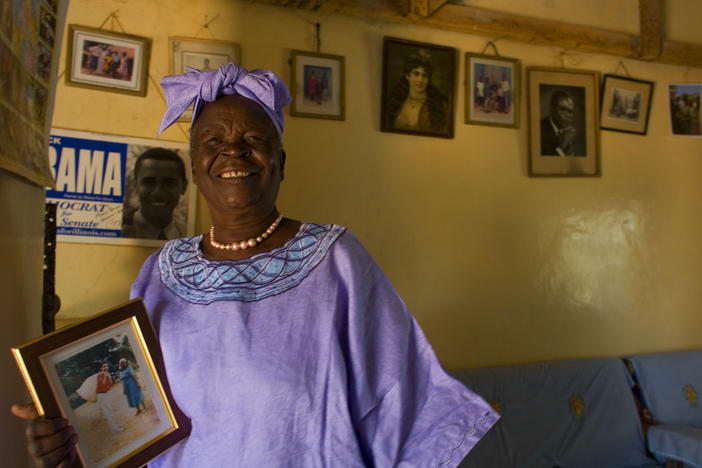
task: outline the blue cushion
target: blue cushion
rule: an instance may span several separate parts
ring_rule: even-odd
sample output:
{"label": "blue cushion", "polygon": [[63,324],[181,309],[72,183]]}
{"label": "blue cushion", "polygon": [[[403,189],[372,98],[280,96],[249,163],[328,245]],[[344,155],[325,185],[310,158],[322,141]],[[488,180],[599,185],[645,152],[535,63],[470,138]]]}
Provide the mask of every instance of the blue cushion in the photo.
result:
{"label": "blue cushion", "polygon": [[603,358],[560,361],[458,371],[453,374],[471,389],[479,394],[501,413],[502,417],[468,455],[461,467],[564,467],[568,468],[617,467],[635,467],[655,465],[655,461],[646,455],[644,436],[634,400],[627,379],[627,370],[622,360],[617,358]]}
{"label": "blue cushion", "polygon": [[664,424],[682,424],[702,427],[702,404],[699,392],[702,392],[702,350],[657,353],[631,356],[626,358],[632,364],[636,378],[639,382],[644,402],[651,412],[652,418]]}
{"label": "blue cushion", "polygon": [[684,425],[654,425],[649,428],[647,436],[650,450],[660,461],[664,462],[666,458],[684,462],[686,467],[690,466],[702,468],[702,429]]}

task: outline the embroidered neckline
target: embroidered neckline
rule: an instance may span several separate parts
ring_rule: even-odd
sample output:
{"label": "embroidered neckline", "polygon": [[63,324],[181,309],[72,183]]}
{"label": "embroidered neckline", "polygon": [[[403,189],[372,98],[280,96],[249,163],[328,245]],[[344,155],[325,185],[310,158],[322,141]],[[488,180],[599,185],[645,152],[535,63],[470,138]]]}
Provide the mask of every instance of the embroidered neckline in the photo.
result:
{"label": "embroidered neckline", "polygon": [[200,248],[203,235],[172,240],[166,243],[158,256],[161,280],[166,287],[179,297],[191,303],[206,304],[222,300],[255,301],[286,291],[298,285],[324,257],[331,246],[338,237],[345,232],[345,228],[337,225],[325,225],[302,223],[297,233],[283,245],[270,251],[257,254],[242,260],[210,260],[204,257]]}

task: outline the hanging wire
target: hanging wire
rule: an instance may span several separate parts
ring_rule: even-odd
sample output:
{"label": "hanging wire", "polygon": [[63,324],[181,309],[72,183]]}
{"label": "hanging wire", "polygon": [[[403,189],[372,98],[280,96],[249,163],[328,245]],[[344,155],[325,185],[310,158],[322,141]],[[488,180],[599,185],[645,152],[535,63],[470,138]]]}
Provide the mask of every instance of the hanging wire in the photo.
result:
{"label": "hanging wire", "polygon": [[103,27],[119,10],[115,10],[106,17],[105,19],[97,29],[102,29]]}
{"label": "hanging wire", "polygon": [[488,48],[488,47],[492,47],[496,56],[500,56],[495,44],[493,41],[488,41],[484,47],[481,53],[481,54],[485,54],[485,53]]}
{"label": "hanging wire", "polygon": [[624,71],[627,77],[631,78],[631,76],[623,61],[620,60],[614,73],[615,74],[615,76],[621,67]]}
{"label": "hanging wire", "polygon": [[321,25],[318,21],[316,24],[315,22],[316,33],[315,37],[316,47],[316,52],[320,54],[321,44],[321,38],[320,29]]}
{"label": "hanging wire", "polygon": [[118,23],[117,24],[123,33],[127,33],[119,20],[117,13],[119,12],[119,10],[115,10],[107,16],[107,17],[101,24],[98,28],[98,30],[101,30],[107,22],[111,20],[110,29],[113,30],[115,29],[115,23]]}
{"label": "hanging wire", "polygon": [[219,16],[218,12],[213,18],[208,21],[208,18],[206,14],[205,16],[204,23],[202,24],[200,28],[197,32],[194,37],[197,38],[200,33],[204,29],[208,31],[210,35],[213,39],[215,38],[212,32],[209,28],[210,24],[216,20]]}
{"label": "hanging wire", "polygon": [[560,66],[560,68],[566,68],[566,57],[570,65],[578,65],[582,63],[585,57],[580,53],[570,52],[568,50],[564,49],[554,56],[554,61],[556,64],[556,66]]}

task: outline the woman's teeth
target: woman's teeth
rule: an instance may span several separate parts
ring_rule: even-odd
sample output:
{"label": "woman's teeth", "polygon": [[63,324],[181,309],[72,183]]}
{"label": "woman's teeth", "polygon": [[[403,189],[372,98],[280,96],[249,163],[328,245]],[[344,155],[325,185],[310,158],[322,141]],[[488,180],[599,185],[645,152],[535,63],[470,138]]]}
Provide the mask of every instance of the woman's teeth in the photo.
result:
{"label": "woman's teeth", "polygon": [[220,174],[220,177],[226,179],[236,178],[240,178],[249,176],[252,173],[248,171],[231,171]]}

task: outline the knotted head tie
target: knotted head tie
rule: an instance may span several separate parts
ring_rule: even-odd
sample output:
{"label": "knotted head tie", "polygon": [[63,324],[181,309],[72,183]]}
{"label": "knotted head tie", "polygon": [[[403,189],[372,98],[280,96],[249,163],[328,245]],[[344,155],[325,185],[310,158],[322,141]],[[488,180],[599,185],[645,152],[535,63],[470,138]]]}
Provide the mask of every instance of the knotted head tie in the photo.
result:
{"label": "knotted head tie", "polygon": [[168,107],[164,115],[159,128],[159,134],[171,125],[194,103],[192,122],[193,124],[205,103],[214,101],[221,95],[239,94],[258,103],[271,119],[280,137],[282,138],[284,123],[283,108],[289,104],[292,99],[285,83],[271,71],[259,69],[248,71],[244,68],[232,63],[228,63],[213,71],[201,71],[187,67],[185,74],[166,76],[162,79],[161,84],[165,94]]}

